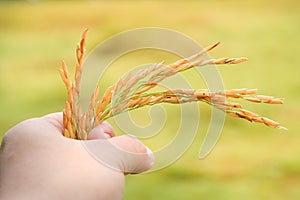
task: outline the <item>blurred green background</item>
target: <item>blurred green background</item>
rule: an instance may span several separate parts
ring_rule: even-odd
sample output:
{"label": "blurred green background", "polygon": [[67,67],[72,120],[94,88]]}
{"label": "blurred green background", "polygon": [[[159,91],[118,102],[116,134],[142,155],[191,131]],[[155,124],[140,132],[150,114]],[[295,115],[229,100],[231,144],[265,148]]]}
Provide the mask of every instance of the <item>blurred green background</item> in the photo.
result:
{"label": "blurred green background", "polygon": [[[11,127],[22,120],[62,110],[66,93],[57,71],[61,59],[65,59],[69,66],[74,66],[74,49],[84,28],[90,28],[86,50],[91,51],[98,43],[119,32],[135,28],[150,27],[161,27],[173,29],[189,36],[202,45],[208,45],[217,41],[222,41],[222,45],[210,53],[210,57],[239,56],[248,56],[249,62],[239,65],[219,68],[226,88],[259,88],[260,93],[281,97],[285,97],[285,105],[249,105],[251,110],[264,115],[282,123],[290,131],[283,131],[256,124],[251,124],[246,121],[227,117],[221,138],[212,153],[203,160],[198,160],[198,152],[209,122],[209,107],[203,104],[199,105],[202,112],[202,127],[191,147],[176,163],[159,171],[147,174],[127,176],[127,183],[124,199],[264,199],[300,199],[300,141],[299,128],[300,108],[298,104],[300,97],[300,37],[300,1],[283,0],[241,1],[237,0],[223,1],[204,1],[78,1],[50,2],[34,1],[28,2],[16,1],[0,2],[0,137]],[[144,57],[155,62],[164,59],[164,54],[152,54],[150,50]],[[113,84],[119,77],[117,72],[103,87]],[[125,61],[127,65],[134,63],[137,58],[133,56]],[[158,144],[154,141],[144,141],[151,147]],[[167,133],[161,141],[166,141],[170,139]],[[172,131],[172,125],[167,125],[166,131]]]}

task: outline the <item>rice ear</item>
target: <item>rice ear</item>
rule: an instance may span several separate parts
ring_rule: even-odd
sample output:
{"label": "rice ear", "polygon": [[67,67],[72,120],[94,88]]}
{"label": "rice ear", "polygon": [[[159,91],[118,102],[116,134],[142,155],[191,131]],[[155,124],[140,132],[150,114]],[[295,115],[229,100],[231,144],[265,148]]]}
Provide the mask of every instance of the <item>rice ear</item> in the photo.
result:
{"label": "rice ear", "polygon": [[[158,85],[163,80],[178,73],[194,67],[198,67],[211,64],[237,64],[249,60],[245,57],[237,58],[223,58],[203,60],[200,59],[204,54],[213,49],[221,43],[219,42],[204,48],[199,52],[187,58],[181,59],[174,63],[165,66],[165,62],[163,61],[148,68],[139,71],[135,74],[128,73],[115,84],[107,88],[102,98],[99,98],[99,90],[97,86],[90,98],[90,104],[86,113],[82,113],[78,103],[85,52],[86,39],[88,30],[86,29],[82,32],[82,37],[76,48],[76,67],[74,81],[70,77],[66,63],[62,61],[59,73],[67,90],[67,99],[63,113],[64,136],[75,139],[87,139],[87,135],[91,129],[105,120],[118,114],[126,111],[139,108],[144,106],[162,103],[182,104],[192,102],[203,102],[222,110],[228,115],[233,117],[246,119],[251,122],[261,123],[271,127],[286,129],[277,122],[242,108],[242,104],[229,101],[232,99],[237,99],[257,103],[280,104],[284,103],[282,98],[276,98],[271,96],[261,95],[256,95],[258,89],[251,89],[243,88],[220,91],[196,90],[177,89],[151,93],[150,90]],[[112,103],[114,96],[119,98],[115,98],[113,104]]]}

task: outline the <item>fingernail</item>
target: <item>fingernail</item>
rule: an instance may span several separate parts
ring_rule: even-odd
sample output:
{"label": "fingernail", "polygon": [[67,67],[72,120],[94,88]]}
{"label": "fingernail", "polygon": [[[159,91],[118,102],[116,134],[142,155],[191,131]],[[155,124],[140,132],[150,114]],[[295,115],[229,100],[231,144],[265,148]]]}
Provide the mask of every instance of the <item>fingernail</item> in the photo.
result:
{"label": "fingernail", "polygon": [[109,135],[109,134],[105,133],[103,134],[105,139],[108,139],[112,137]]}
{"label": "fingernail", "polygon": [[154,153],[147,147],[146,146],[147,153],[150,159],[150,165],[152,166],[153,165],[155,160]]}

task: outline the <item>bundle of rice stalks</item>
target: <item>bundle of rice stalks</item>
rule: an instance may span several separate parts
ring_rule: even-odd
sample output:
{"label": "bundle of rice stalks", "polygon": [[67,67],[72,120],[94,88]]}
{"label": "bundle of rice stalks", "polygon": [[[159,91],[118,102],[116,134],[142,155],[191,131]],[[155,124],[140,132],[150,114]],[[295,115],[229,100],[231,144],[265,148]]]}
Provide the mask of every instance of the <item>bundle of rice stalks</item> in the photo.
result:
{"label": "bundle of rice stalks", "polygon": [[251,122],[261,123],[271,127],[286,129],[277,122],[247,110],[240,104],[227,101],[231,99],[237,98],[256,103],[279,104],[283,104],[283,99],[264,95],[256,95],[257,89],[245,89],[247,88],[219,91],[180,89],[157,92],[150,92],[149,90],[155,87],[163,80],[177,73],[196,67],[212,64],[237,64],[249,60],[245,57],[237,58],[230,58],[208,59],[207,60],[199,59],[205,54],[219,45],[219,42],[205,48],[198,53],[188,58],[182,59],[174,63],[165,66],[163,62],[154,65],[146,69],[142,69],[135,74],[128,73],[115,84],[109,87],[101,98],[98,97],[98,85],[92,95],[87,112],[82,113],[80,105],[78,103],[80,92],[80,86],[85,50],[85,46],[87,30],[84,30],[81,41],[76,49],[76,57],[77,61],[74,82],[71,79],[66,64],[62,60],[62,67],[59,71],[63,81],[67,89],[68,96],[63,113],[64,136],[75,139],[85,140],[90,130],[105,120],[120,113],[139,108],[145,106],[149,106],[161,103],[165,103],[180,104],[199,101],[204,102],[223,111],[228,115],[233,117],[245,119]]}

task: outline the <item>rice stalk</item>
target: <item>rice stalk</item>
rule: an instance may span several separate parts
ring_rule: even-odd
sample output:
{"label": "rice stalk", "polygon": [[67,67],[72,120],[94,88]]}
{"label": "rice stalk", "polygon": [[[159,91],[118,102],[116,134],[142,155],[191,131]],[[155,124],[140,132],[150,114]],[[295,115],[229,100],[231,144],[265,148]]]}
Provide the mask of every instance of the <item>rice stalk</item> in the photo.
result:
{"label": "rice stalk", "polygon": [[219,91],[177,89],[158,92],[148,92],[165,79],[180,72],[196,67],[212,64],[237,64],[249,60],[245,57],[237,58],[199,59],[205,54],[220,44],[219,42],[205,48],[196,54],[166,66],[164,61],[145,69],[139,70],[136,74],[128,73],[115,84],[111,86],[105,91],[103,97],[99,98],[99,90],[97,86],[91,96],[88,112],[82,113],[80,105],[78,104],[85,51],[85,46],[87,33],[87,29],[82,33],[82,38],[76,49],[76,69],[73,83],[68,71],[66,63],[62,60],[62,67],[59,71],[61,77],[66,87],[68,95],[63,113],[64,136],[74,139],[78,139],[85,140],[91,129],[107,119],[120,113],[147,106],[162,103],[180,104],[194,102],[204,102],[223,111],[229,116],[240,118],[253,122],[264,124],[271,127],[286,129],[277,122],[250,111],[243,108],[242,104],[228,101],[231,99],[239,99],[255,103],[278,104],[284,104],[283,99],[264,95],[257,95],[257,89],[248,89],[244,88]]}

